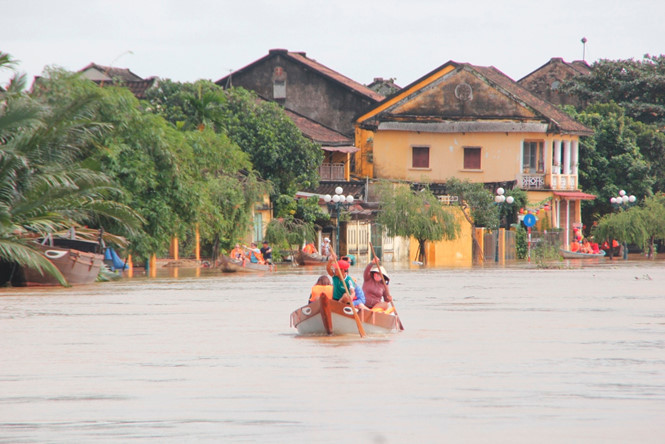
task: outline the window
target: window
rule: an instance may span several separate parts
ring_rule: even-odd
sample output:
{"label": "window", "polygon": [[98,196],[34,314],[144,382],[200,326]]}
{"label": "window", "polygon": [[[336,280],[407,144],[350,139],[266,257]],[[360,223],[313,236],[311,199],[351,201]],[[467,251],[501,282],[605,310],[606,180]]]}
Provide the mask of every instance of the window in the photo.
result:
{"label": "window", "polygon": [[286,98],[286,82],[283,80],[274,80],[273,85],[273,99],[277,100]]}
{"label": "window", "polygon": [[412,168],[429,168],[429,147],[412,147]]}
{"label": "window", "polygon": [[525,141],[523,144],[523,173],[544,173],[544,153],[543,148],[544,144],[543,141]]}
{"label": "window", "polygon": [[463,168],[470,170],[481,170],[481,147],[464,147],[464,164]]}

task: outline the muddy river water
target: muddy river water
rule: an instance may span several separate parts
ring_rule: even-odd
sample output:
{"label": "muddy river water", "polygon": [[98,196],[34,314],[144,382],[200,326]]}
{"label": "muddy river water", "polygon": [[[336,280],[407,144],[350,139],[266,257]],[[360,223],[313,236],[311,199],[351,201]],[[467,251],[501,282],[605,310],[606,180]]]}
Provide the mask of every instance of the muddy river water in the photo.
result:
{"label": "muddy river water", "polygon": [[[161,271],[156,279],[142,277],[66,289],[0,289],[0,443],[98,442],[184,442],[535,443],[665,443],[665,262],[606,261],[547,270],[524,266],[459,269],[394,269],[389,266],[396,305],[406,331],[383,337],[299,337],[289,325],[289,313],[306,302],[308,290],[323,270],[286,268],[267,275],[224,275],[202,271],[198,278],[191,270]],[[359,267],[352,267],[352,275],[361,276]]]}

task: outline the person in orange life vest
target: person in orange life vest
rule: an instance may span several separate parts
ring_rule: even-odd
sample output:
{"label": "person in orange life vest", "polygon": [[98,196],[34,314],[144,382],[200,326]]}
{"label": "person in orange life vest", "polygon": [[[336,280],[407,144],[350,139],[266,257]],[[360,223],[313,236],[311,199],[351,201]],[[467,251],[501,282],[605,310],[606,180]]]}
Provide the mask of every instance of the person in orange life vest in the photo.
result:
{"label": "person in orange life vest", "polygon": [[378,265],[378,258],[366,265],[363,275],[364,279],[363,288],[366,300],[365,303],[369,308],[379,308],[385,310],[389,308],[392,299],[387,285],[390,279],[384,267]]}
{"label": "person in orange life vest", "polygon": [[582,243],[579,250],[582,254],[583,253],[591,254],[593,251],[589,242],[588,239],[585,238]]}
{"label": "person in orange life vest", "polygon": [[247,251],[247,256],[249,259],[251,263],[255,263],[264,264],[264,260],[260,251],[257,247],[257,245],[255,242],[251,242],[250,247],[244,246],[243,246]]}
{"label": "person in orange life vest", "polygon": [[571,252],[578,252],[580,249],[580,245],[578,241],[576,240],[572,240],[570,248]]}
{"label": "person in orange life vest", "polygon": [[318,278],[316,284],[312,288],[309,300],[310,303],[318,299],[319,297],[324,296],[329,297],[327,298],[332,299],[333,295],[333,287],[331,283],[330,279],[327,275],[323,275]]}
{"label": "person in orange life vest", "polygon": [[244,256],[244,252],[243,250],[238,243],[236,243],[234,249],[233,248],[229,254],[229,255],[232,259],[241,260],[242,260]]}
{"label": "person in orange life vest", "polygon": [[317,254],[318,252],[316,248],[313,243],[314,242],[310,242],[306,244],[302,251],[307,254]]}

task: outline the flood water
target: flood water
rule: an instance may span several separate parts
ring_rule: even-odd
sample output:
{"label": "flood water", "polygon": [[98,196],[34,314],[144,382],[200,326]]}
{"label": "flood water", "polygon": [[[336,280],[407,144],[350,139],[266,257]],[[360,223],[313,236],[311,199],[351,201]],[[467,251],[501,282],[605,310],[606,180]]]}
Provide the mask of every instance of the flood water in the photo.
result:
{"label": "flood water", "polygon": [[[299,337],[289,325],[289,314],[306,301],[309,289],[323,269],[284,270],[260,276],[205,274],[195,278],[190,270],[180,270],[178,279],[161,270],[158,278],[137,278],[68,289],[0,289],[0,443],[101,442],[182,442],[535,443],[665,443],[665,263],[607,260],[593,264],[570,264],[571,268],[543,270],[521,266],[492,268],[395,270],[388,266],[396,305],[406,331],[384,337]],[[352,267],[352,275],[361,276],[358,267]]]}

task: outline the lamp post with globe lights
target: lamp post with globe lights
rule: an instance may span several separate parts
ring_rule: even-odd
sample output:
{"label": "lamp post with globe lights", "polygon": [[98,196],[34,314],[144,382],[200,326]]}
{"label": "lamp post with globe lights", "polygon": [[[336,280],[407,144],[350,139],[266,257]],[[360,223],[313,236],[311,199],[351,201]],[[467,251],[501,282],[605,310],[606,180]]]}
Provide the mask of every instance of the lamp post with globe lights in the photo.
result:
{"label": "lamp post with globe lights", "polygon": [[[620,211],[624,211],[624,208],[634,205],[638,199],[633,195],[628,195],[625,190],[619,190],[619,196],[614,197],[610,198],[610,203]],[[623,247],[623,259],[628,259],[628,252],[627,243],[624,242]]]}
{"label": "lamp post with globe lights", "polygon": [[495,262],[499,262],[499,233],[501,217],[501,210],[505,204],[511,205],[514,201],[514,198],[511,196],[506,196],[504,188],[499,187],[496,191],[494,198],[495,203],[499,206],[499,213],[497,223],[496,237],[495,254]]}
{"label": "lamp post with globe lights", "polygon": [[324,200],[328,206],[329,210],[335,212],[336,220],[336,237],[335,241],[337,254],[341,254],[339,242],[340,230],[340,215],[342,208],[348,208],[354,201],[354,197],[350,194],[346,196],[343,195],[343,188],[339,186],[335,188],[335,193],[332,197],[329,193],[323,197]]}

